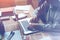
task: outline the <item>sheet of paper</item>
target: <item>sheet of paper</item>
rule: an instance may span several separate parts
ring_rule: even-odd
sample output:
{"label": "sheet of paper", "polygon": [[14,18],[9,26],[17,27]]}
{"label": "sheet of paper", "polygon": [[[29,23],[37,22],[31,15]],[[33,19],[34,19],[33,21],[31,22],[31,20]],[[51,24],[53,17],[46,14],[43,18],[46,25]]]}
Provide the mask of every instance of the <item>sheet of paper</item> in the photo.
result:
{"label": "sheet of paper", "polygon": [[[22,40],[22,38],[19,30],[17,30],[12,32],[15,32],[14,36],[10,39],[13,40]],[[10,32],[6,32],[4,38],[5,36],[4,40],[8,40],[7,39],[10,34]]]}

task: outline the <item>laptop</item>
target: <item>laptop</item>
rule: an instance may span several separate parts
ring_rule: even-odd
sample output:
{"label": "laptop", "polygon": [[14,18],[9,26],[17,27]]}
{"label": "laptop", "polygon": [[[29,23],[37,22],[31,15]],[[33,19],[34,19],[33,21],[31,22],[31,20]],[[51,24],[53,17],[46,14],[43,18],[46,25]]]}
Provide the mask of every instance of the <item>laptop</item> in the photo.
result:
{"label": "laptop", "polygon": [[29,24],[28,20],[19,20],[19,22],[24,32],[24,34],[31,34],[35,32],[37,31],[32,31],[28,30]]}

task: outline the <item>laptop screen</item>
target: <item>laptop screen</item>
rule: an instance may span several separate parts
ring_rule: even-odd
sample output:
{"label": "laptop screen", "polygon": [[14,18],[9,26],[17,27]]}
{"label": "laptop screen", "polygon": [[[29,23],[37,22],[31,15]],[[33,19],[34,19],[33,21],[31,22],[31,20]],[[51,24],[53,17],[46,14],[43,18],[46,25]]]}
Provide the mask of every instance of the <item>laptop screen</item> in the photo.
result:
{"label": "laptop screen", "polygon": [[29,22],[26,20],[22,21],[21,20],[21,24],[25,31],[28,31],[27,27],[29,26]]}
{"label": "laptop screen", "polygon": [[29,30],[28,31],[29,24],[28,20],[23,20],[21,21],[20,22],[22,29],[23,27],[24,34],[29,34],[34,32]]}

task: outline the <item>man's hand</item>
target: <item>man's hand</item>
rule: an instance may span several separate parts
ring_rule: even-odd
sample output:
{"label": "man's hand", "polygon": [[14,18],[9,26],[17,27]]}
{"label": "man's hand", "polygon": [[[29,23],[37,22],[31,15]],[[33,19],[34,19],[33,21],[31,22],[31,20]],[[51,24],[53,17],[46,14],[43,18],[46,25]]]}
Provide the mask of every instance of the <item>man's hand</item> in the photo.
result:
{"label": "man's hand", "polygon": [[30,22],[33,23],[38,23],[39,19],[35,17],[31,19]]}

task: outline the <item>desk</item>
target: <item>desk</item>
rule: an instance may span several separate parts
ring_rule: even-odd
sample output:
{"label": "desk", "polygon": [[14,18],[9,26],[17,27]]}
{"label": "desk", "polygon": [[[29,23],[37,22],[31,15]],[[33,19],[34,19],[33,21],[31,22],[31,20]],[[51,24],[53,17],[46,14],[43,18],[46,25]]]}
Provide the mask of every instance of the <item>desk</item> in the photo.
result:
{"label": "desk", "polygon": [[38,32],[40,33],[30,34],[32,35],[27,35],[27,39],[32,40],[60,40],[60,33],[48,32],[49,33],[43,32]]}
{"label": "desk", "polygon": [[13,20],[14,19],[10,19],[10,20],[3,21],[4,27],[6,32],[11,31],[18,30],[19,28],[18,22]]}

